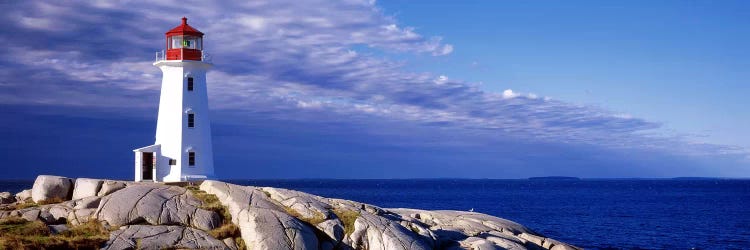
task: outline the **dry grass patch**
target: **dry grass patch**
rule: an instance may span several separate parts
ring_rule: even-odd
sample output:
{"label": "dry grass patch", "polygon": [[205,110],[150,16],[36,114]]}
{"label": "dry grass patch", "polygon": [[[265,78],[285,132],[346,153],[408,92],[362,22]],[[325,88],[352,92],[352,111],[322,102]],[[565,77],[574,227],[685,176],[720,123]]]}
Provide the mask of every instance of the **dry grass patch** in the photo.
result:
{"label": "dry grass patch", "polygon": [[266,191],[267,190],[257,189],[264,193],[267,197],[267,198],[271,198],[271,196],[272,196],[270,192]]}
{"label": "dry grass patch", "polygon": [[83,237],[96,237],[104,235],[108,237],[110,232],[98,221],[92,219],[86,223],[80,224],[76,226],[71,227],[70,230],[60,234],[65,236],[76,237],[80,236]]}
{"label": "dry grass patch", "polygon": [[235,242],[237,245],[239,250],[246,250],[247,248],[247,247],[244,241],[241,237],[238,237],[234,238]]}
{"label": "dry grass patch", "polygon": [[99,222],[93,220],[87,223],[76,226],[70,227],[70,230],[59,234],[52,234],[47,225],[39,221],[33,221],[29,222],[24,219],[16,217],[7,218],[0,221],[0,249],[99,249],[109,238],[109,231],[104,228]]}
{"label": "dry grass patch", "polygon": [[283,206],[282,204],[282,206],[286,212],[288,214],[298,219],[308,223],[312,225],[316,225],[326,220],[327,216],[324,214],[317,212],[314,213],[316,214],[312,217],[305,217],[303,216],[295,210],[289,207]]}
{"label": "dry grass patch", "polygon": [[217,196],[209,194],[195,186],[184,187],[191,192],[193,196],[202,201],[200,208],[211,211],[217,212],[221,218],[222,222],[221,226],[213,229],[208,232],[211,236],[217,239],[233,238],[240,249],[246,249],[244,242],[241,238],[241,234],[239,228],[231,222],[231,215],[226,207],[222,205]]}
{"label": "dry grass patch", "polygon": [[0,208],[0,210],[4,211],[8,211],[19,210],[32,207],[37,207],[41,205],[55,204],[60,203],[65,201],[64,199],[58,198],[53,198],[45,200],[43,200],[37,203],[33,202],[30,198],[24,201],[20,201],[12,204],[4,205]]}
{"label": "dry grass patch", "polygon": [[31,207],[36,207],[40,205],[30,200],[27,200],[27,201],[15,203],[7,205],[0,207],[0,210],[5,211],[10,211],[23,209]]}
{"label": "dry grass patch", "polygon": [[223,206],[219,200],[218,197],[212,194],[209,194],[202,190],[201,190],[196,186],[189,186],[185,188],[190,191],[194,197],[202,201],[201,209],[217,212],[223,220],[227,222],[231,222],[231,215],[226,207]]}
{"label": "dry grass patch", "polygon": [[39,221],[30,222],[22,218],[18,217],[8,217],[0,220],[0,235],[4,236],[9,235],[43,235],[50,234],[49,230],[45,224]]}
{"label": "dry grass patch", "polygon": [[341,221],[344,227],[345,236],[346,235],[350,235],[354,230],[354,224],[356,220],[359,216],[359,212],[353,211],[348,209],[338,208],[334,208],[332,211]]}
{"label": "dry grass patch", "polygon": [[39,201],[38,204],[41,205],[55,204],[60,203],[65,201],[66,200],[56,197],[54,198],[48,199]]}
{"label": "dry grass patch", "polygon": [[316,212],[315,211],[316,215],[311,218],[303,218],[302,220],[307,222],[313,225],[316,225],[320,223],[325,221],[327,218],[327,216],[323,214]]}
{"label": "dry grass patch", "polygon": [[238,227],[232,223],[225,223],[221,225],[221,226],[214,229],[209,232],[209,234],[213,237],[217,239],[223,239],[233,237],[231,238],[237,237],[241,235],[240,231]]}

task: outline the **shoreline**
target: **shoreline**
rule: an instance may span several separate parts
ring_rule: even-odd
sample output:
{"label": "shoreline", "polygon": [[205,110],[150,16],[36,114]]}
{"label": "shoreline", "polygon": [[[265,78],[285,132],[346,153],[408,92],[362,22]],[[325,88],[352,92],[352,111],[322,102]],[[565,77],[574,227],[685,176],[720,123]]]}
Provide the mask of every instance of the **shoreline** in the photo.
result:
{"label": "shoreline", "polygon": [[[380,246],[391,249],[440,249],[450,246],[466,249],[497,247],[516,249],[580,249],[571,245],[545,237],[517,223],[485,214],[461,211],[433,211],[413,209],[385,209],[368,204],[348,200],[327,198],[287,189],[236,185],[219,181],[205,181],[199,186],[180,187],[172,185],[80,178],[76,179],[54,176],[38,176],[31,190],[23,191],[32,194],[30,198],[37,206],[1,212],[0,218],[24,217],[29,221],[43,221],[51,228],[61,225],[71,228],[94,221],[110,232],[110,238],[104,244],[106,249],[120,249],[142,241],[150,236],[137,233],[147,229],[168,234],[189,231],[195,234],[211,235],[218,228],[232,228],[233,233],[219,234],[225,238],[200,237],[213,247],[233,249],[231,244],[253,246],[257,249],[354,249]],[[293,228],[296,233],[291,236],[283,230],[278,232],[275,225],[262,218],[274,218],[287,230]],[[163,242],[153,241],[152,246],[165,246]],[[22,195],[17,197],[27,203],[29,198]],[[52,214],[52,219],[45,217],[46,213]],[[178,215],[164,217],[164,213]],[[204,209],[208,203],[213,209]]]}

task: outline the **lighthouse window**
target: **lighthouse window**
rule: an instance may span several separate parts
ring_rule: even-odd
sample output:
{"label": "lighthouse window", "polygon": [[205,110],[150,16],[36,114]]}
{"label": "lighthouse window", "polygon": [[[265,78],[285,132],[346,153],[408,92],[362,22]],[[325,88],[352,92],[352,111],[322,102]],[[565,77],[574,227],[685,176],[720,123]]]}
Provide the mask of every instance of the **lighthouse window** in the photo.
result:
{"label": "lighthouse window", "polygon": [[193,79],[192,77],[188,77],[187,80],[187,90],[189,91],[193,91]]}
{"label": "lighthouse window", "polygon": [[174,159],[169,159],[169,165],[176,165],[176,160]]}
{"label": "lighthouse window", "polygon": [[195,164],[195,152],[189,152],[188,156],[188,160],[189,166],[194,166]]}
{"label": "lighthouse window", "polygon": [[195,36],[172,36],[168,37],[169,49],[178,49],[182,48],[189,49],[195,49],[202,50],[202,38]]}
{"label": "lighthouse window", "polygon": [[170,49],[174,48],[175,49],[182,48],[182,36],[173,36],[171,37],[168,38],[171,40],[170,46]]}
{"label": "lighthouse window", "polygon": [[184,38],[183,36],[182,46],[183,48],[190,49],[197,49],[196,44],[197,46],[197,37],[191,36],[185,36]]}
{"label": "lighthouse window", "polygon": [[188,113],[188,126],[189,128],[193,128],[194,126],[194,114],[190,113],[189,115]]}

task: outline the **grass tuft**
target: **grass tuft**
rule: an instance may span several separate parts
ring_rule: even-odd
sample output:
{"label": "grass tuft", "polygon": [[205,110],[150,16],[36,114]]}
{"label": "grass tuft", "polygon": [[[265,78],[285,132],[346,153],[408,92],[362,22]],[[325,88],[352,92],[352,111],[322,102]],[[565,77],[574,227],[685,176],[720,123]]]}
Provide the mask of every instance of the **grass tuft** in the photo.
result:
{"label": "grass tuft", "polygon": [[267,198],[271,198],[271,196],[272,196],[270,192],[260,189],[260,191],[264,193],[267,197]]}
{"label": "grass tuft", "polygon": [[312,225],[316,225],[326,220],[327,216],[324,214],[317,212],[314,213],[316,214],[312,217],[305,217],[303,216],[295,210],[289,207],[285,206],[282,205],[282,206],[286,212],[288,214],[298,219],[308,223]]}
{"label": "grass tuft", "polygon": [[356,220],[359,216],[360,214],[357,212],[347,209],[338,208],[334,208],[332,211],[342,222],[344,229],[345,235],[352,235],[350,234],[354,232],[354,224]]}
{"label": "grass tuft", "polygon": [[236,244],[237,244],[239,250],[246,250],[247,248],[247,247],[244,241],[241,237],[235,237],[234,239]]}
{"label": "grass tuft", "polygon": [[0,220],[0,235],[6,236],[7,235],[46,235],[50,234],[48,227],[43,222],[39,221],[33,221],[31,222],[19,217],[8,217]]}
{"label": "grass tuft", "polygon": [[35,207],[39,206],[39,204],[32,202],[34,201],[28,200],[27,201],[15,203],[13,204],[5,205],[1,207],[0,206],[0,210],[4,211],[8,211],[24,209],[26,208]]}
{"label": "grass tuft", "polygon": [[217,239],[234,238],[240,249],[246,249],[244,243],[241,238],[241,234],[239,228],[231,222],[231,215],[226,207],[221,204],[217,196],[209,194],[195,186],[184,187],[191,192],[193,196],[202,201],[201,209],[217,212],[221,218],[222,224],[218,227],[213,229],[208,232],[211,236]]}
{"label": "grass tuft", "polygon": [[16,217],[12,217],[0,220],[0,249],[99,249],[109,238],[109,232],[97,221],[93,220],[87,223],[72,227],[67,231],[60,234],[52,234],[46,225],[39,221],[27,221],[24,219]]}
{"label": "grass tuft", "polygon": [[217,196],[210,194],[206,193],[205,191],[201,190],[196,186],[189,186],[185,188],[190,191],[194,197],[202,201],[201,209],[217,212],[220,216],[225,222],[231,222],[231,215],[226,207],[222,205]]}
{"label": "grass tuft", "polygon": [[37,203],[40,205],[44,205],[60,203],[65,201],[64,199],[56,197],[48,199],[45,200],[42,200]]}
{"label": "grass tuft", "polygon": [[240,231],[238,227],[232,223],[224,223],[224,224],[210,231],[209,234],[213,237],[217,239],[233,238],[241,235]]}

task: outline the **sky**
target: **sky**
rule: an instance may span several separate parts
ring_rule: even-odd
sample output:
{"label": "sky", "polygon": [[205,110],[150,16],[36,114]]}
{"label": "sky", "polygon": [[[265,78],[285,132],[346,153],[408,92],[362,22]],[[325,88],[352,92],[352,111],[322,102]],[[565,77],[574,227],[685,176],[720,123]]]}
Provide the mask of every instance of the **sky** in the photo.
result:
{"label": "sky", "polygon": [[40,174],[123,179],[133,178],[133,149],[153,144],[162,72],[152,65],[155,52],[164,49],[164,32],[180,24],[180,17],[187,16],[189,24],[205,33],[204,45],[215,67],[207,74],[216,174],[223,179],[256,178],[525,178],[535,176],[571,176],[605,178],[708,176],[750,178],[750,114],[746,113],[750,59],[750,4],[745,1],[401,1],[311,1],[263,0],[212,3],[204,1],[99,1],[77,2],[14,1],[1,3],[0,54],[0,157],[5,167],[0,179],[28,179]]}

